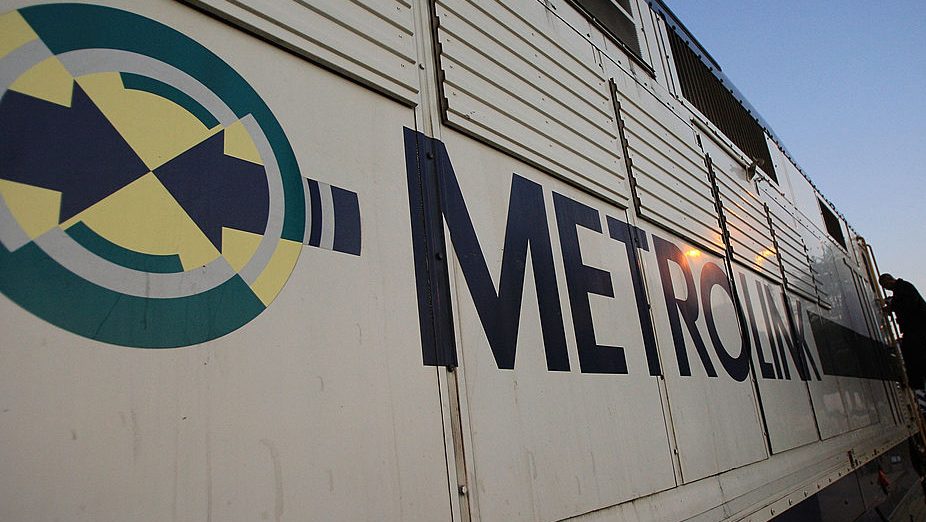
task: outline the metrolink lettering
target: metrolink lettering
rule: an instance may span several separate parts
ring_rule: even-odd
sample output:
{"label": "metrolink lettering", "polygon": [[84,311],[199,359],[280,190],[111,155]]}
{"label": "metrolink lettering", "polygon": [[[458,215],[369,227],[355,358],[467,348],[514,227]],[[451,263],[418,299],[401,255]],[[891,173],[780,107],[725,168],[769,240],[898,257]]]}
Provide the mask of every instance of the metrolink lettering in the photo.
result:
{"label": "metrolink lettering", "polygon": [[[554,249],[543,186],[515,173],[511,175],[501,266],[496,287],[464,196],[444,144],[407,129],[406,140],[410,202],[419,211],[412,213],[420,308],[432,301],[421,296],[422,289],[434,293],[434,268],[423,245],[435,245],[434,236],[446,230],[497,367],[502,370],[514,370],[528,261],[532,271],[547,370],[557,372],[571,371],[564,319],[554,261]],[[740,274],[736,295],[726,271],[714,261],[705,261],[696,280],[686,255],[674,242],[651,235],[679,375],[692,376],[692,355],[709,377],[718,377],[718,367],[735,381],[746,381],[753,366],[751,356],[755,348],[759,375],[765,379],[821,379],[804,336],[800,303],[793,303],[793,313],[780,310],[781,293],[757,279],[752,293],[745,275]],[[661,375],[663,371],[641,266],[641,252],[651,252],[646,232],[616,217],[604,214],[594,208],[553,190],[552,206],[581,373],[626,374],[636,369],[628,367],[625,346],[600,345],[596,339],[589,296],[634,300],[636,318],[612,317],[612,321],[638,321],[649,375]],[[628,263],[630,287],[616,293],[611,272],[584,264],[579,237],[579,228],[619,243]],[[711,301],[715,292],[724,292],[731,303],[739,298],[740,305],[720,309],[741,324],[739,346],[727,346],[718,331],[717,312]],[[420,314],[423,335],[433,335],[436,319],[431,312]],[[413,223],[430,210],[443,216],[429,229]],[[706,340],[696,322],[702,315],[707,334]],[[676,296],[676,283],[687,291]],[[425,356],[426,365],[434,358]],[[760,335],[760,323],[766,335]]]}

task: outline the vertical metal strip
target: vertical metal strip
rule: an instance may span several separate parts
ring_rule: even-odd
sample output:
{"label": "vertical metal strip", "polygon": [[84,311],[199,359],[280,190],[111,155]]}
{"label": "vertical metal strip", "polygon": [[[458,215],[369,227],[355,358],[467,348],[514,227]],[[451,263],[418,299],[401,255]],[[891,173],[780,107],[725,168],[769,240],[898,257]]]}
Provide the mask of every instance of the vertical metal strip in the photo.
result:
{"label": "vertical metal strip", "polygon": [[[705,154],[705,165],[707,169],[709,182],[724,246],[724,263],[727,273],[728,282],[740,332],[744,342],[744,349],[750,350],[748,359],[752,385],[763,426],[763,430],[768,454],[771,455],[773,451],[763,399],[758,386],[758,377],[752,352],[760,347],[753,347],[749,328],[737,288],[736,279],[732,264],[733,254],[733,248],[727,225],[719,188],[710,154]],[[743,290],[748,292],[748,288]]]}
{"label": "vertical metal strip", "polygon": [[[799,338],[798,334],[799,329],[795,323],[795,318],[789,297],[787,291],[790,285],[787,276],[783,261],[783,257],[769,208],[767,203],[763,202],[763,206],[772,240],[772,244],[778,262],[780,275],[782,279],[783,297],[785,308],[785,312],[788,318],[788,323],[792,338],[797,343]],[[810,375],[810,365],[805,368],[808,378]],[[805,257],[806,255],[806,249],[801,238],[802,244],[805,249]],[[808,258],[808,267],[810,266]],[[794,364],[798,364],[796,360]]]}
{"label": "vertical metal strip", "polygon": [[775,230],[768,203],[762,202],[768,227],[772,241],[772,246],[776,255],[783,287],[787,289],[789,285],[784,265],[783,258]]}
{"label": "vertical metal strip", "polygon": [[814,288],[814,292],[816,296],[818,305],[823,306],[824,299],[823,301],[821,290],[821,286],[818,282],[818,279],[809,255],[809,251],[803,237],[799,237],[804,255]]}
{"label": "vertical metal strip", "polygon": [[[768,204],[763,202],[763,206],[769,231],[772,239],[772,244],[778,263],[780,275],[782,279],[783,297],[785,305],[785,312],[788,318],[788,323],[794,342],[798,342],[798,331],[787,290],[789,285],[783,261],[783,257],[779,246],[775,229]],[[806,384],[810,406],[814,416],[818,439],[822,440],[823,438],[817,414],[808,383]],[[807,370],[808,377],[810,377],[810,367],[814,365],[808,365]],[[822,375],[818,375],[822,381]],[[807,356],[812,356],[809,352]]]}
{"label": "vertical metal strip", "polygon": [[443,53],[442,46],[440,39],[440,19],[437,13],[437,4],[436,0],[430,0],[428,3],[430,14],[430,27],[431,31],[434,66],[435,83],[437,87],[437,100],[439,104],[439,114],[441,122],[446,125],[449,121],[448,117],[449,103],[445,90],[445,86],[446,72],[443,70],[441,57]]}
{"label": "vertical metal strip", "polygon": [[[460,371],[456,371],[457,359],[450,297],[453,281],[446,278],[446,299],[442,301],[446,310],[445,322],[450,328],[445,332],[447,347],[438,361],[435,353],[435,363],[451,363],[437,369],[444,433],[444,439],[452,520],[459,522],[472,521],[474,510],[478,519],[478,505],[473,494],[467,494],[468,473],[466,451],[464,444],[468,434],[464,433],[464,414],[465,382]],[[418,65],[421,102],[416,109],[416,121],[417,133],[406,129],[406,150],[408,155],[408,133],[415,133],[417,139],[430,140],[426,136],[440,137],[442,125],[446,123],[447,105],[441,63],[442,51],[439,36],[440,19],[437,14],[436,0],[417,0],[412,3],[416,16],[416,34],[423,36],[415,39],[418,49]],[[420,277],[417,267],[420,263],[427,264],[433,261],[426,247],[424,255],[416,251],[416,279]],[[451,259],[445,259],[443,269],[449,272]],[[443,222],[440,218],[437,223],[443,241]],[[430,244],[434,241],[424,238],[418,247]],[[419,280],[419,305],[421,297],[421,285]],[[437,352],[438,340],[434,339],[434,347]],[[441,244],[441,253],[447,247]],[[413,236],[413,240],[418,241],[418,236]],[[420,211],[413,208],[412,213]]]}
{"label": "vertical metal strip", "polygon": [[631,193],[631,198],[635,212],[638,216],[641,215],[642,209],[641,201],[638,195],[637,184],[633,168],[633,163],[629,151],[629,146],[625,132],[625,125],[621,115],[621,105],[618,96],[617,86],[613,78],[609,78],[609,87],[620,140],[621,147],[627,172],[627,176]]}
{"label": "vertical metal strip", "polygon": [[[883,323],[884,334],[892,349],[895,360],[899,368],[902,389],[900,394],[892,394],[897,403],[898,412],[903,411],[899,399],[904,398],[909,413],[917,423],[920,443],[926,446],[926,427],[921,410],[917,407],[916,398],[910,388],[906,375],[906,370],[899,343],[899,330],[890,312],[880,309]],[[881,273],[872,247],[860,236],[857,240],[862,247],[864,256],[864,263],[867,269],[872,289],[876,296],[878,306],[882,306],[887,301],[879,283],[876,283]]]}

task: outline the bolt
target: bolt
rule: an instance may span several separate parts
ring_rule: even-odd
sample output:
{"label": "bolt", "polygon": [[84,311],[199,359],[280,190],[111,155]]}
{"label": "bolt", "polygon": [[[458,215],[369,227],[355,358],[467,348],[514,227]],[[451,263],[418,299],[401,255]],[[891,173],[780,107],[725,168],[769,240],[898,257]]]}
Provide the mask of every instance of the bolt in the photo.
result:
{"label": "bolt", "polygon": [[468,490],[467,489],[466,485],[461,485],[458,487],[458,491],[460,495],[466,495]]}

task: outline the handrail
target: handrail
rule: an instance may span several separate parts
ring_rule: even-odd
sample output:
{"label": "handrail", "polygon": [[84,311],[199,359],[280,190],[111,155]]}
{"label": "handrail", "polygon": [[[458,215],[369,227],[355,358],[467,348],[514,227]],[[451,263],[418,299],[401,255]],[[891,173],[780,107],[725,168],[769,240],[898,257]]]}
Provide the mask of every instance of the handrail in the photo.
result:
{"label": "handrail", "polygon": [[863,237],[857,235],[856,239],[862,251],[864,263],[871,288],[875,294],[882,320],[881,328],[901,365],[902,369],[902,376],[903,394],[907,399],[908,409],[917,426],[919,447],[926,448],[926,420],[907,378],[905,362],[900,351],[900,339],[899,330],[893,316],[885,307],[887,301],[879,283],[880,270],[871,245],[867,243]]}

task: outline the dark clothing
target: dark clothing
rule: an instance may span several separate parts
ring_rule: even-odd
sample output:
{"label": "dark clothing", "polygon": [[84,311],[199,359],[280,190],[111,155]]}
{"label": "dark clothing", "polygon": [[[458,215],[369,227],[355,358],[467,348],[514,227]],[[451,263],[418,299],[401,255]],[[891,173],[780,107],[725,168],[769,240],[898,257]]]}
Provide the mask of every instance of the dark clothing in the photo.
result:
{"label": "dark clothing", "polygon": [[912,284],[902,279],[897,279],[895,285],[889,307],[895,314],[901,332],[905,335],[909,333],[926,333],[926,303],[917,290]]}
{"label": "dark clothing", "polygon": [[901,353],[903,358],[909,384],[911,388],[920,389],[924,387],[924,380],[926,380],[926,336],[918,335],[904,334],[901,340],[900,345]]}
{"label": "dark clothing", "polygon": [[911,388],[922,388],[926,374],[926,303],[915,287],[910,283],[901,279],[897,279],[889,305],[889,309],[894,312],[902,335],[901,348]]}

